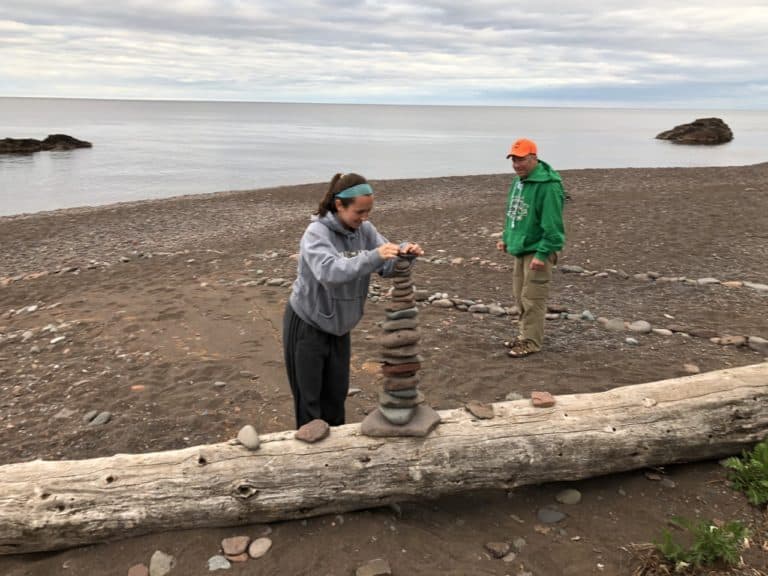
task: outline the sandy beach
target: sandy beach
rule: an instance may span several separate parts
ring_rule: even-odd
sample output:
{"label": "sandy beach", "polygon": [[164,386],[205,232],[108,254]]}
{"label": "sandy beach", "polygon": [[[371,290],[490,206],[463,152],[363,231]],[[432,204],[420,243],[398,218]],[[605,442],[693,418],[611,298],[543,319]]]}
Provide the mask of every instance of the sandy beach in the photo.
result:
{"label": "sandy beach", "polygon": [[[281,342],[282,315],[295,270],[299,239],[327,184],[232,192],[0,218],[0,454],[4,464],[38,459],[61,460],[166,450],[227,441],[248,423],[264,434],[293,428],[292,400],[284,371]],[[548,321],[544,352],[524,359],[508,359],[503,343],[515,334],[514,318],[425,305],[420,310],[424,363],[420,387],[433,409],[457,408],[472,400],[493,402],[543,389],[555,395],[592,392],[690,374],[693,365],[702,372],[764,362],[768,351],[748,344],[768,335],[768,163],[744,167],[568,170],[560,172],[571,198],[565,208],[567,243],[554,276],[550,306],[559,317]],[[673,515],[747,523],[753,532],[753,546],[744,553],[745,566],[722,574],[768,574],[768,517],[729,487],[724,469],[715,462],[700,462],[584,480],[439,498],[358,512],[270,524],[273,547],[263,558],[235,565],[226,573],[261,575],[348,575],[373,558],[387,559],[394,575],[632,574],[637,546],[657,539]],[[377,200],[371,220],[390,241],[418,241],[426,250],[413,275],[419,288],[456,299],[511,307],[511,258],[495,250],[496,235],[501,229],[509,174],[373,182]],[[0,557],[0,575],[123,575],[158,549],[177,557],[173,574],[202,575],[223,537],[261,534],[263,525],[161,533],[53,553]],[[347,400],[347,421],[360,422],[377,403],[377,324],[385,317],[382,301],[369,300],[363,322],[353,331],[352,387],[360,390]],[[555,525],[542,526],[536,513],[567,486],[582,492],[581,504],[560,507],[568,517]],[[618,318],[673,330],[673,335],[609,330],[591,317]],[[492,558],[484,544],[498,541],[521,544],[510,562]],[[90,411],[110,412],[108,423],[89,426],[83,418]],[[374,294],[385,294],[391,283],[374,277]],[[711,341],[726,336],[745,337],[729,345]]]}

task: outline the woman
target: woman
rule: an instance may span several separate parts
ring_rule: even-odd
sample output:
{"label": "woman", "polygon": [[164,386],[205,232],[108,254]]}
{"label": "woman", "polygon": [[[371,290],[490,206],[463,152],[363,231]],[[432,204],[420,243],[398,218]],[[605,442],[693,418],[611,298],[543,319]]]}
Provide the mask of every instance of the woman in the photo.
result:
{"label": "woman", "polygon": [[362,318],[371,274],[377,272],[384,276],[391,275],[397,254],[423,255],[423,251],[417,244],[405,243],[399,246],[385,239],[368,220],[374,201],[372,188],[361,175],[351,173],[334,175],[316,213],[301,239],[297,274],[285,313],[283,327],[283,342],[287,373],[293,395],[297,429],[314,419],[321,419],[334,427],[345,423],[344,403],[349,389],[350,355],[350,331]]}

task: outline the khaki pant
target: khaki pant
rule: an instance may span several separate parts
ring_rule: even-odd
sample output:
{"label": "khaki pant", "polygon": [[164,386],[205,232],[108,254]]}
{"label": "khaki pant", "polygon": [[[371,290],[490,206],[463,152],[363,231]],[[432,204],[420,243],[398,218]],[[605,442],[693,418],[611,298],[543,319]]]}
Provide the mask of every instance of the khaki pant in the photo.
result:
{"label": "khaki pant", "polygon": [[535,271],[530,269],[531,262],[535,256],[534,252],[520,256],[515,256],[515,261],[513,277],[513,293],[521,312],[519,330],[520,328],[520,339],[531,341],[538,351],[543,345],[546,306],[552,274],[553,266],[557,261],[557,255],[552,253],[545,264],[545,269]]}

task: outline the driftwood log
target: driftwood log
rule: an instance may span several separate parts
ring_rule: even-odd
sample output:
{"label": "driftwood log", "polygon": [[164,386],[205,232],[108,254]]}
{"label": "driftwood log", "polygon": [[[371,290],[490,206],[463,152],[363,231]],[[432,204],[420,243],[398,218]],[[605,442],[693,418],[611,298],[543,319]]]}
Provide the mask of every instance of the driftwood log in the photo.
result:
{"label": "driftwood log", "polygon": [[554,408],[533,408],[529,399],[493,404],[494,418],[480,421],[463,409],[439,412],[443,421],[427,438],[372,438],[359,435],[359,423],[334,428],[329,438],[312,445],[293,439],[293,431],[263,435],[257,452],[229,442],[156,453],[123,455],[78,461],[37,461],[0,466],[0,554],[51,550],[165,530],[269,522],[372,507],[409,499],[426,498],[484,488],[508,488],[549,481],[573,480],[649,466],[716,458],[734,454],[768,436],[768,363],[619,388],[600,393],[559,396]]}

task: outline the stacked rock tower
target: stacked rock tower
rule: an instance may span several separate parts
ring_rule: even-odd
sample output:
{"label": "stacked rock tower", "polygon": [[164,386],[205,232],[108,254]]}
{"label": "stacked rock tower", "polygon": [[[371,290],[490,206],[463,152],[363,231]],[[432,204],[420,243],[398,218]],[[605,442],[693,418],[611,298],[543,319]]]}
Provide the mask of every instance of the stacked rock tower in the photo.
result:
{"label": "stacked rock tower", "polygon": [[439,422],[439,417],[435,411],[424,405],[424,394],[418,390],[419,374],[423,360],[419,352],[419,343],[421,336],[418,320],[418,310],[414,296],[415,289],[411,274],[415,256],[405,254],[399,256],[394,266],[392,300],[386,307],[386,319],[382,326],[384,333],[380,340],[382,348],[381,389],[379,393],[379,407],[364,420],[361,430],[363,434],[375,436],[400,435],[424,436]]}

